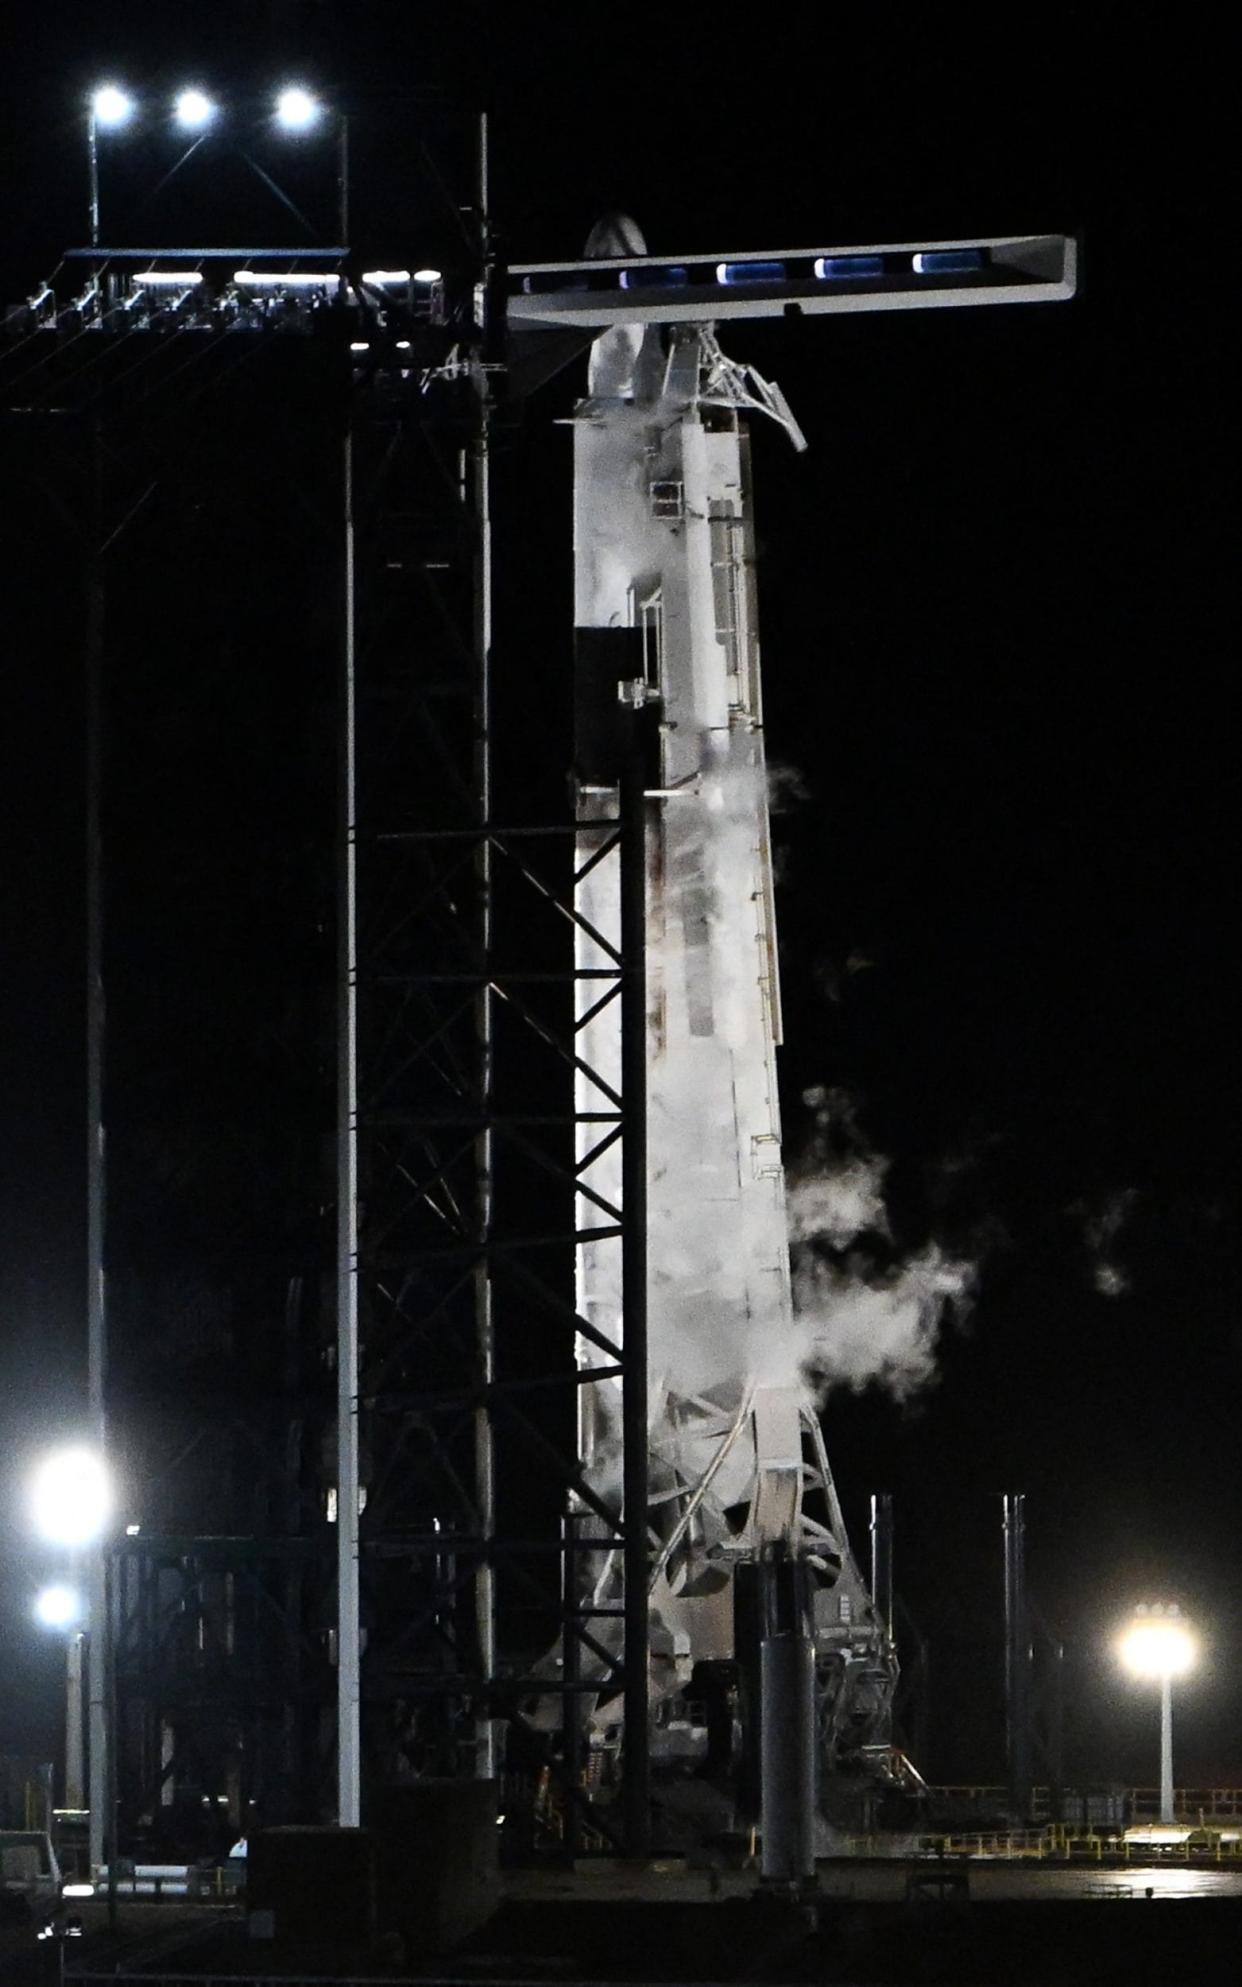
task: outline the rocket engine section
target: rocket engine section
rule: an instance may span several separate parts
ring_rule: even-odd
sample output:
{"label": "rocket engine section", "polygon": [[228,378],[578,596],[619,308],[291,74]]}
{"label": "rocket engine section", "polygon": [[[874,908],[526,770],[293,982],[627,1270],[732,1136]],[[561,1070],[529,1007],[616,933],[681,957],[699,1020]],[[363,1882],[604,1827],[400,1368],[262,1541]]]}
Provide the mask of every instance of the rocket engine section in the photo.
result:
{"label": "rocket engine section", "polygon": [[[601,1086],[622,1090],[618,1003],[600,1000],[600,986],[621,945],[619,870],[602,856],[618,812],[622,753],[640,712],[645,735],[649,1386],[650,1671],[653,1767],[714,1779],[744,1812],[759,1789],[758,1742],[764,1616],[776,1567],[797,1563],[813,1689],[814,1752],[822,1806],[832,1781],[859,1771],[866,1748],[884,1745],[896,1672],[892,1646],[851,1554],[817,1414],[801,1373],[791,1291],[775,1055],[781,1032],[751,521],[747,411],[769,412],[798,435],[779,391],[722,355],[710,326],[611,329],[592,347],[588,395],[575,412],[575,549],[579,1168],[577,1299],[581,1315],[616,1344],[624,1331],[620,1248],[600,1228],[599,1206],[622,1202],[621,1141],[600,1138]],[[580,1463],[594,1489],[619,1504],[622,1466],[621,1382],[605,1374],[580,1388]],[[621,1597],[620,1558],[596,1576],[593,1602]],[[586,1374],[604,1357],[584,1335],[577,1356]],[[596,1711],[597,1724],[617,1720],[616,1702]],[[592,240],[593,253],[614,253],[607,235]]]}

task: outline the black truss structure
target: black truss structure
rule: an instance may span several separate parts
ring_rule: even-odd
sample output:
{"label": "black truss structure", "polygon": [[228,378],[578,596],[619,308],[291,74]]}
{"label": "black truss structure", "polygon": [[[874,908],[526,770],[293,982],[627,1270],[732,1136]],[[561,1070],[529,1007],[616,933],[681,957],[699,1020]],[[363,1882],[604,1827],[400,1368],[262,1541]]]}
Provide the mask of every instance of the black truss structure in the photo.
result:
{"label": "black truss structure", "polygon": [[[359,1317],[364,1507],[361,1522],[364,1754],[370,1772],[494,1772],[508,1749],[511,1787],[505,1805],[518,1821],[549,1773],[559,1786],[552,1805],[572,1850],[583,1809],[576,1701],[587,1696],[626,1698],[638,1667],[645,1729],[645,1524],[638,1533],[641,1663],[623,1636],[604,1641],[579,1597],[590,1556],[627,1551],[626,1521],[578,1473],[575,1340],[585,1337],[626,1385],[642,1329],[627,1313],[624,1347],[574,1309],[575,1197],[591,1206],[590,1235],[633,1251],[646,1157],[629,1098],[582,1061],[575,1016],[576,828],[565,783],[551,819],[543,771],[505,750],[521,683],[504,680],[490,634],[489,457],[493,378],[476,359],[404,396],[385,388],[359,401],[353,428],[358,544],[355,637],[357,732]],[[598,831],[586,864],[617,863],[642,925],[644,803],[640,789]],[[643,1838],[646,1803],[641,1743],[622,1755],[611,1808],[593,1802],[593,1838],[620,1848]],[[628,941],[592,972],[592,1010],[618,1003],[626,1041],[643,1043],[642,950]],[[638,1179],[619,1208],[583,1188],[575,1135],[586,1118],[593,1149],[620,1139]],[[575,1114],[575,1078],[585,1073],[591,1105]],[[645,1485],[626,1505],[645,1514]]]}
{"label": "black truss structure", "polygon": [[221,1851],[255,1822],[307,1820],[330,1811],[333,1798],[332,1541],[324,1497],[332,1412],[330,1242],[323,1210],[331,1195],[331,825],[312,796],[330,780],[334,644],[322,634],[339,515],[332,480],[351,382],[335,326],[295,340],[236,329],[177,333],[76,318],[2,348],[9,465],[60,517],[65,575],[79,574],[86,671],[92,916],[103,1000],[93,1017],[92,1200],[105,1327],[100,1355],[105,1436],[121,1483],[121,1528],[93,1605],[92,1654],[107,1656],[103,1712],[114,1772],[107,1808],[112,1848],[176,1854]]}
{"label": "black truss structure", "polygon": [[[127,318],[97,285],[92,305],[26,325],[3,358],[5,394],[52,500],[80,531],[102,801],[102,972],[109,1003],[102,1104],[107,1133],[105,1413],[134,1523],[106,1552],[111,1852],[162,1843],[188,1852],[259,1823],[332,1818],[336,1801],[335,1394],[332,869],[350,853],[357,869],[357,1154],[363,1798],[405,1776],[505,1772],[514,1846],[642,1852],[647,1847],[644,1012],[645,805],[637,773],[581,858],[563,756],[539,766],[491,622],[490,463],[507,366],[497,333],[425,316],[357,360],[356,319],[344,306],[272,316]],[[625,1094],[583,1065],[573,952],[576,862],[619,865],[624,924],[588,1006],[618,1004]],[[574,1306],[583,1122],[593,1147],[623,1141],[625,1202],[593,1204],[589,1232],[623,1252],[625,1339],[616,1345]],[[623,1380],[628,1434],[622,1510],[581,1477],[575,1437],[580,1338]],[[356,815],[331,846],[331,772],[347,626],[354,679]],[[623,1704],[626,1741],[604,1764],[584,1760],[578,1705]],[[622,1556],[627,1602],[609,1623],[585,1600],[604,1555]],[[539,696],[571,698],[567,628],[563,658],[545,658]],[[352,509],[352,571],[341,557]]]}

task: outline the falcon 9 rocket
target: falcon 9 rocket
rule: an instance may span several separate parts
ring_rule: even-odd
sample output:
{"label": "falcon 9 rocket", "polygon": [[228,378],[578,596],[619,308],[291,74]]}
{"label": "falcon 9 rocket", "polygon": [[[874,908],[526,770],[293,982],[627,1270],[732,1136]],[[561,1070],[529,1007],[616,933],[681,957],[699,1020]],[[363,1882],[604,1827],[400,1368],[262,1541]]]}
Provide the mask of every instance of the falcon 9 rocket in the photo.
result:
{"label": "falcon 9 rocket", "polygon": [[[623,1200],[623,1139],[597,1145],[598,1076],[622,1090],[622,1038],[616,1002],[597,1005],[599,981],[622,942],[618,867],[594,858],[618,812],[622,729],[645,712],[641,802],[645,815],[647,1398],[651,1757],[666,1806],[693,1779],[699,1813],[711,1784],[720,1818],[764,1812],[765,1869],[772,1836],[773,1875],[804,1875],[811,1806],[833,1812],[832,1788],[864,1783],[866,1758],[885,1754],[896,1667],[892,1644],[852,1557],[811,1389],[803,1379],[792,1303],[776,1065],[781,1025],[755,591],[747,412],[765,411],[797,433],[779,391],[722,354],[710,325],[620,325],[599,335],[591,350],[587,395],[574,412],[574,529],[577,696],[579,1153],[578,1312],[616,1344],[623,1335],[622,1267],[614,1239],[590,1235],[599,1205]],[[580,1458],[585,1479],[615,1504],[622,1484],[622,1386],[613,1373],[580,1387]],[[596,230],[590,254],[643,252],[632,222]],[[621,1595],[619,1554],[593,1570],[594,1602]],[[615,1702],[594,1707],[595,1741],[617,1717]],[[782,1788],[794,1790],[793,1822],[776,1824]],[[587,1372],[603,1355],[584,1335],[577,1354]]]}

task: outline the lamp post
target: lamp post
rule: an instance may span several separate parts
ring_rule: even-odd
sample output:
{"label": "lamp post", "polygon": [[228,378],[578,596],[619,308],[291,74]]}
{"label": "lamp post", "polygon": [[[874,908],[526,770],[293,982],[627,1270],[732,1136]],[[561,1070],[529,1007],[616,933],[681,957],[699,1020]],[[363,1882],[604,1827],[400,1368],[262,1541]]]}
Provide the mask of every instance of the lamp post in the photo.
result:
{"label": "lamp post", "polygon": [[[104,1093],[103,904],[101,837],[101,761],[105,595],[103,551],[122,527],[106,529],[103,505],[103,457],[96,415],[94,459],[95,510],[88,581],[86,721],[86,835],[87,1295],[88,1395],[91,1433],[96,1445],[95,1518],[86,1520],[92,1492],[79,1466],[79,1490],[85,1494],[71,1538],[41,1523],[39,1528],[57,1543],[99,1548],[91,1555],[86,1645],[89,1657],[87,1766],[89,1778],[90,1860],[94,1871],[107,1859],[111,1871],[110,1906],[115,1909],[116,1774],[111,1635],[112,1600],[109,1555],[103,1543],[112,1508],[101,1457],[107,1429],[108,1329],[104,1249],[106,1205]],[[101,141],[135,123],[149,122],[152,110],[112,80],[93,89],[86,102],[89,244],[94,253],[91,282],[97,309],[102,307]],[[191,139],[188,158],[226,109],[197,84],[180,88],[169,105],[172,125]],[[301,84],[290,83],[270,105],[272,124],[291,140],[313,131],[326,113],[319,99]],[[339,200],[342,218],[347,214],[347,144],[344,118],[340,120]],[[256,165],[259,175],[288,207],[293,204]]]}
{"label": "lamp post", "polygon": [[87,118],[87,140],[89,187],[89,217],[91,246],[97,249],[100,244],[100,204],[98,142],[100,131],[117,128],[127,123],[133,114],[134,104],[128,94],[112,82],[95,88],[89,100]]}
{"label": "lamp post", "polygon": [[[34,1529],[46,1542],[72,1554],[100,1547],[113,1515],[114,1494],[108,1466],[99,1450],[81,1444],[52,1451],[37,1468],[30,1483],[29,1506]],[[84,1617],[90,1636],[90,1851],[92,1870],[103,1863],[105,1820],[110,1794],[108,1727],[105,1693],[107,1617],[105,1577],[98,1576],[106,1561],[101,1551],[91,1587],[92,1605],[85,1609],[66,1585],[46,1589],[37,1612],[48,1625],[68,1626]],[[66,1806],[74,1805],[69,1784],[76,1771],[78,1805],[82,1805],[81,1716],[83,1633],[74,1633],[67,1652],[67,1702]]]}
{"label": "lamp post", "polygon": [[1174,1819],[1172,1751],[1172,1679],[1187,1674],[1195,1659],[1198,1643],[1178,1604],[1139,1604],[1120,1639],[1119,1652],[1125,1667],[1136,1677],[1160,1682],[1161,1698],[1160,1822],[1171,1823]]}
{"label": "lamp post", "polygon": [[35,1618],[48,1630],[65,1633],[66,1665],[65,1750],[64,1761],[64,1807],[69,1810],[80,1812],[85,1808],[83,1664],[86,1636],[83,1624],[85,1611],[82,1597],[75,1587],[58,1583],[42,1588],[35,1602]]}
{"label": "lamp post", "polygon": [[[101,228],[99,149],[101,135],[129,125],[141,108],[137,100],[111,80],[96,87],[87,98],[86,126],[88,177],[88,213],[91,248],[98,249],[102,241]],[[310,90],[297,83],[281,88],[272,107],[273,122],[283,134],[295,138],[313,131],[325,116],[325,106]],[[191,134],[197,143],[221,115],[221,105],[203,89],[193,85],[180,88],[171,102],[172,122],[183,133]],[[348,164],[346,119],[338,120],[339,171],[338,190],[341,218],[346,221]]]}

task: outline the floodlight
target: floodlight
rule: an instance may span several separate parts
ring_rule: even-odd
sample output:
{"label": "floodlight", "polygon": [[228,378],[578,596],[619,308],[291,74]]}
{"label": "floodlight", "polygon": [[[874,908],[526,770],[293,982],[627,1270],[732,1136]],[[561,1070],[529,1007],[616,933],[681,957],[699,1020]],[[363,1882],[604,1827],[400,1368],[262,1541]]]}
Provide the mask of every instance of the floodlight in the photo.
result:
{"label": "floodlight", "polygon": [[124,91],[114,84],[105,84],[94,90],[91,99],[91,113],[95,123],[102,128],[116,128],[126,123],[134,112],[134,102]]}
{"label": "floodlight", "polygon": [[45,1587],[38,1595],[34,1610],[36,1618],[43,1626],[52,1629],[66,1629],[75,1625],[82,1617],[83,1609],[80,1595],[68,1586],[58,1584]]}
{"label": "floodlight", "polygon": [[442,272],[438,269],[428,267],[416,270],[413,274],[413,281],[419,284],[430,285],[442,281]]}
{"label": "floodlight", "polygon": [[182,128],[192,131],[202,131],[213,122],[218,113],[218,106],[199,88],[186,88],[177,95],[174,105],[175,120]]}
{"label": "floodlight", "polygon": [[238,288],[252,289],[326,291],[331,287],[339,288],[340,278],[336,272],[278,271],[243,268],[235,271],[233,281]]}
{"label": "floodlight", "polygon": [[1118,1653],[1125,1666],[1137,1677],[1160,1683],[1160,1823],[1166,1827],[1175,1823],[1175,1803],[1172,1750],[1172,1700],[1174,1679],[1186,1675],[1197,1655],[1197,1640],[1178,1604],[1143,1604],[1136,1608],[1118,1641]]}
{"label": "floodlight", "polygon": [[299,86],[292,86],[283,90],[278,97],[276,105],[277,122],[285,129],[291,131],[302,131],[311,128],[318,120],[321,114],[321,107],[317,100],[305,89]]}
{"label": "floodlight", "polygon": [[1148,1610],[1137,1611],[1120,1639],[1119,1650],[1123,1663],[1135,1676],[1153,1680],[1184,1676],[1194,1664],[1197,1642],[1188,1624],[1175,1604],[1167,1609],[1158,1605]]}
{"label": "floodlight", "polygon": [[409,270],[391,269],[378,269],[363,272],[362,281],[364,285],[380,288],[389,287],[400,287],[408,284],[411,279]]}
{"label": "floodlight", "polygon": [[48,1457],[36,1472],[31,1489],[31,1509],[37,1531],[50,1542],[66,1546],[86,1546],[101,1537],[111,1515],[114,1497],[103,1457],[90,1449],[83,1447],[62,1449]]}

